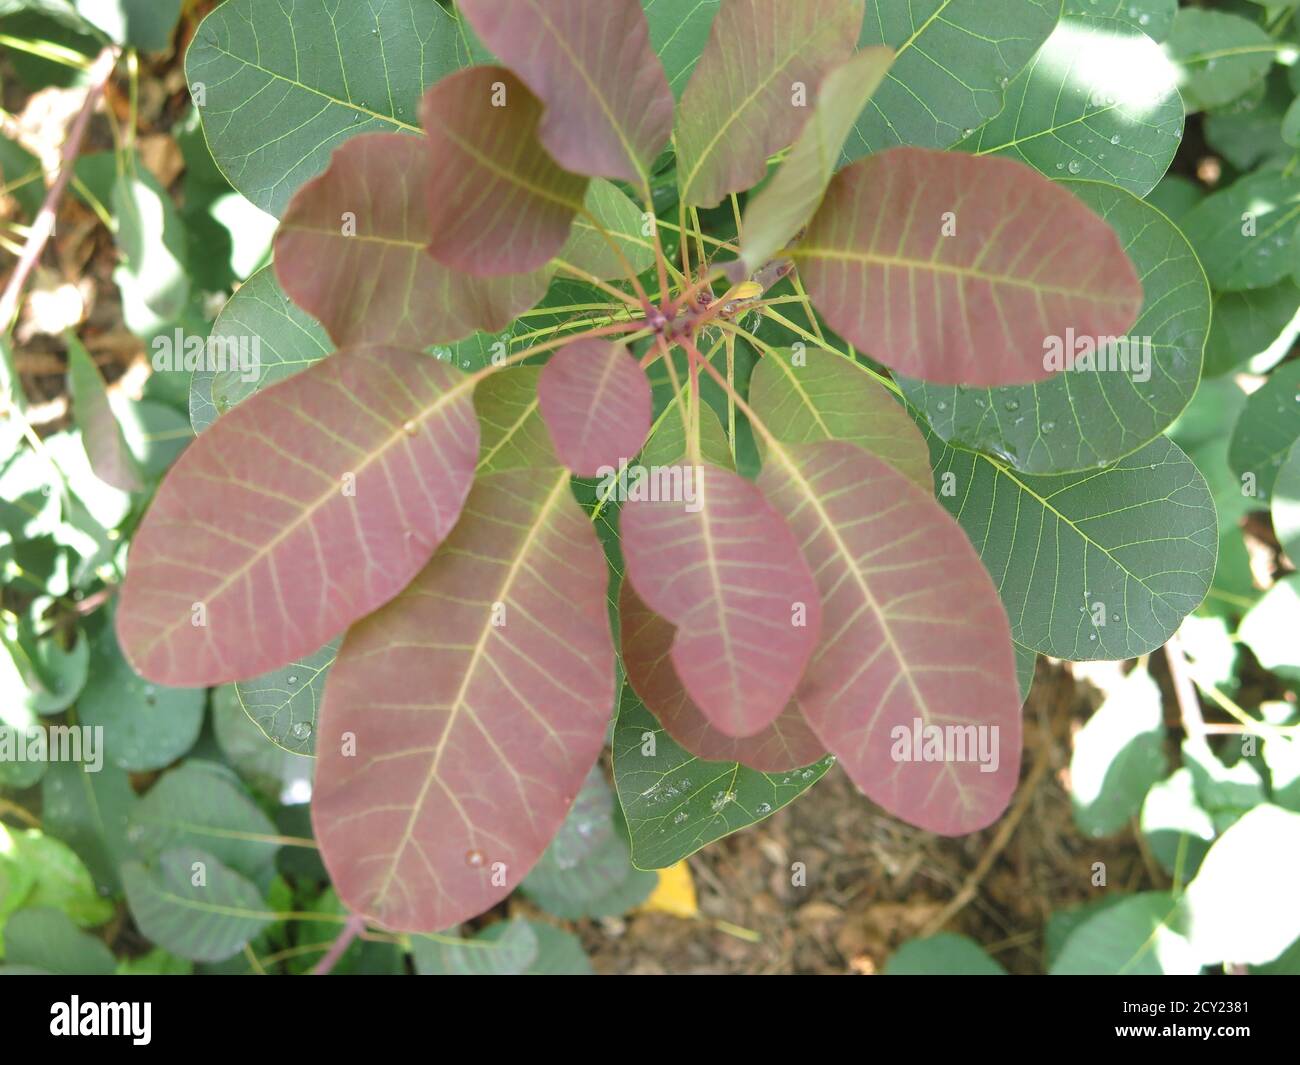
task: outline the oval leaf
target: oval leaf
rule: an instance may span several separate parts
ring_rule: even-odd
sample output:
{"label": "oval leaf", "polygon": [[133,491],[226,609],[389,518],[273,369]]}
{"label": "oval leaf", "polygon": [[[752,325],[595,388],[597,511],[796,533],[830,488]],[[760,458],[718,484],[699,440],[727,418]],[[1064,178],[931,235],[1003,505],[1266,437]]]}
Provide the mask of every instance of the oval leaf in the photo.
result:
{"label": "oval leaf", "polygon": [[716,206],[728,193],[749,189],[763,177],[768,157],[793,142],[808,119],[809,109],[828,70],[850,57],[864,15],[860,0],[806,0],[794,6],[781,0],[727,0],[715,17],[707,45],[681,98],[676,135],[679,186],[683,203],[704,207]]}
{"label": "oval leaf", "polygon": [[544,296],[549,271],[495,278],[477,278],[439,264],[426,253],[431,229],[427,188],[434,167],[424,139],[397,134],[374,134],[353,138],[336,152],[327,171],[301,188],[287,210],[275,242],[275,267],[281,286],[297,304],[319,320],[339,347],[367,343],[386,343],[413,348],[457,340],[477,330],[499,331]]}
{"label": "oval leaf", "polygon": [[1139,273],[1145,296],[1142,312],[1126,336],[1097,345],[1100,338],[1068,334],[1052,345],[1053,364],[1066,370],[1034,385],[981,389],[937,385],[907,378],[898,380],[909,400],[920,409],[935,432],[952,443],[993,454],[1012,467],[1033,473],[1058,473],[1111,463],[1150,442],[1172,423],[1195,394],[1211,316],[1210,292],[1197,257],[1180,230],[1156,209],[1122,189],[1089,181],[1065,185],[1115,230]]}
{"label": "oval leaf", "polygon": [[887,73],[894,57],[891,49],[876,46],[865,50],[828,73],[818,94],[815,110],[777,173],[746,208],[742,224],[741,259],[747,276],[753,274],[791,241],[817,209],[838,164],[842,147],[855,121]]}
{"label": "oval leaf", "polygon": [[1024,646],[1066,660],[1117,660],[1137,657],[1161,647],[1204,598],[1214,574],[1218,540],[1216,511],[1204,479],[1189,458],[1164,437],[1105,469],[1053,476],[1030,476],[1010,469],[990,458],[946,446],[934,436],[930,440],[940,502],[958,519],[993,577],[1011,620],[1013,638]]}
{"label": "oval leaf", "polygon": [[600,542],[571,494],[567,470],[541,478],[532,470],[514,470],[481,477],[451,538],[399,599],[350,630],[329,676],[321,719],[312,814],[316,837],[338,893],[351,909],[395,930],[444,930],[486,910],[511,892],[546,850],[601,750],[613,700],[614,662],[605,599],[606,572]]}
{"label": "oval leaf", "polygon": [[576,173],[613,178],[644,185],[653,162],[670,137],[675,103],[663,68],[652,47],[646,18],[636,0],[602,0],[597,4],[557,0],[460,0],[459,10],[491,50],[503,59],[544,103],[546,110],[539,131],[541,142],[560,165]]}
{"label": "oval leaf", "polygon": [[994,585],[960,527],[928,496],[883,461],[845,442],[769,446],[759,485],[793,530],[817,579],[824,615],[824,635],[794,697],[803,715],[862,791],[894,814],[927,830],[949,835],[974,831],[994,821],[1004,811],[1018,780],[1021,743],[1020,700],[1008,621]]}
{"label": "oval leaf", "polygon": [[816,642],[820,626],[820,607],[813,578],[788,527],[752,483],[729,471],[704,464],[682,468],[682,478],[694,482],[685,500],[631,498],[621,507],[620,524],[628,578],[648,607],[677,628],[671,651],[672,664],[691,698],[717,730],[734,737],[751,736],[769,727],[786,707]]}
{"label": "oval leaf", "polygon": [[1142,305],[1142,287],[1114,231],[1071,194],[1025,166],[1008,160],[900,147],[862,160],[839,172],[794,256],[810,295],[833,329],[894,369],[937,383],[990,386],[1028,383],[1050,377],[1044,354],[1048,340],[1073,333],[1090,336],[1125,335]]}
{"label": "oval leaf", "polygon": [[522,273],[543,267],[566,243],[574,217],[582,209],[588,181],[557,166],[537,139],[542,104],[509,70],[483,65],[451,75],[430,88],[421,109],[431,161],[421,176],[428,201],[429,252],[441,265],[482,277]]}
{"label": "oval leaf", "polygon": [[750,385],[750,402],[772,434],[782,442],[798,444],[831,439],[849,441],[882,458],[928,494],[933,486],[926,442],[902,404],[897,402],[859,366],[837,353],[811,347],[801,352],[801,362],[784,348],[771,351],[755,366]]}
{"label": "oval leaf", "polygon": [[621,655],[628,682],[674,740],[697,758],[713,761],[733,761],[764,772],[788,771],[808,764],[825,755],[826,749],[791,701],[771,725],[755,735],[741,739],[731,737],[714,728],[685,691],[671,661],[671,651],[676,629],[646,607],[629,581],[623,581],[619,596]]}
{"label": "oval leaf", "polygon": [[573,342],[557,351],[542,370],[538,384],[538,401],[556,451],[566,466],[579,476],[595,476],[604,468],[614,468],[636,456],[644,444],[652,422],[653,397],[648,377],[624,346],[594,337]]}
{"label": "oval leaf", "polygon": [[470,379],[427,356],[390,348],[366,348],[340,353],[246,401],[219,420],[190,447],[165,480],[135,539],[118,617],[118,633],[127,656],[142,674],[162,684],[213,685],[252,677],[314,652],[357,618],[379,607],[404,587],[454,525],[470,485],[479,450]]}

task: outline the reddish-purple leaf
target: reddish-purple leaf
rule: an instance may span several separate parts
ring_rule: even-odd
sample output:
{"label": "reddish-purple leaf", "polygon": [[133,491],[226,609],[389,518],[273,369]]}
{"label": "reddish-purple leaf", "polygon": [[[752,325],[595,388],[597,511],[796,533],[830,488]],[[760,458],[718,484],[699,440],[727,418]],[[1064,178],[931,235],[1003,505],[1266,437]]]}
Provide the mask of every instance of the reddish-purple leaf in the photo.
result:
{"label": "reddish-purple leaf", "polygon": [[894,369],[932,382],[986,387],[1036,382],[1051,375],[1045,355],[1050,341],[1072,335],[1100,338],[1125,335],[1142,307],[1142,285],[1114,230],[1065,188],[1014,160],[904,147],[868,156],[839,172],[793,255],[810,296],[834,330]]}
{"label": "reddish-purple leaf", "polygon": [[[845,441],[787,445],[768,442],[760,486],[794,531],[816,579],[823,609],[822,638],[794,697],[805,718],[855,782],[872,799],[912,824],[943,834],[959,834],[985,827],[1004,810],[1018,780],[1021,745],[1020,702],[1008,620],[991,579],[961,528],[934,499],[881,459]],[[933,740],[932,728],[953,729],[948,746],[911,745],[914,737]]]}
{"label": "reddish-purple leaf", "polygon": [[424,571],[396,601],[350,629],[328,679],[318,731],[313,823],[333,883],[349,908],[389,928],[410,931],[446,930],[488,909],[511,892],[539,858],[559,827],[602,747],[614,697],[614,659],[606,603],[606,565],[596,534],[571,494],[568,471],[512,470],[480,477],[458,526]]}
{"label": "reddish-purple leaf", "polygon": [[679,186],[683,203],[706,207],[718,204],[728,193],[749,189],[763,178],[768,157],[791,144],[807,121],[826,72],[852,55],[863,20],[863,0],[727,0],[716,14],[708,41],[681,99],[676,134]]}
{"label": "reddish-purple leaf", "polygon": [[426,180],[429,209],[429,252],[440,264],[483,277],[525,273],[545,266],[567,242],[575,214],[583,208],[588,179],[560,169],[536,136],[543,105],[508,69],[482,65],[461,71],[437,82],[424,96],[422,117],[432,161]]}
{"label": "reddish-purple leaf", "polygon": [[73,334],[67,336],[69,369],[68,380],[74,414],[81,431],[83,445],[92,470],[100,480],[125,492],[137,492],[143,488],[138,462],[128,448],[119,422],[110,402],[104,381],[89,353]]}
{"label": "reddish-purple leaf", "polygon": [[648,609],[627,580],[620,587],[619,604],[622,658],[628,682],[674,740],[696,757],[707,761],[738,762],[763,772],[780,772],[804,766],[822,757],[827,751],[792,700],[771,725],[753,736],[734,739],[714,728],[686,694],[672,664],[671,651],[675,633],[674,627]]}
{"label": "reddish-purple leaf", "polygon": [[631,499],[621,508],[620,525],[627,576],[647,606],[677,628],[670,657],[686,691],[715,728],[732,737],[752,736],[771,725],[786,707],[818,638],[821,611],[814,581],[791,531],[753,483],[732,472],[705,464],[683,470],[692,483],[682,499]]}
{"label": "reddish-purple leaf", "polygon": [[546,109],[538,135],[550,154],[568,170],[593,176],[620,178],[639,186],[645,183],[651,165],[668,140],[673,126],[674,100],[663,69],[651,45],[646,17],[636,0],[461,0],[458,8],[492,51],[510,66],[543,102]]}
{"label": "reddish-purple leaf", "polygon": [[417,349],[460,339],[478,330],[498,332],[544,296],[551,271],[496,278],[477,278],[439,264],[426,253],[431,230],[426,186],[433,168],[425,138],[404,134],[366,134],[351,138],[335,151],[329,169],[299,189],[286,211],[275,241],[275,269],[281,285],[292,300],[319,320],[339,347],[378,342]]}
{"label": "reddish-purple leaf", "polygon": [[597,338],[577,340],[556,352],[542,371],[538,387],[539,405],[557,453],[566,466],[579,476],[596,476],[602,467],[617,468],[621,462],[633,459],[643,447],[653,419],[652,389],[645,373],[624,346]]}
{"label": "reddish-purple leaf", "polygon": [[478,458],[478,428],[472,400],[472,379],[428,356],[389,347],[341,351],[245,401],[218,420],[187,449],[162,485],[133,543],[117,623],[122,648],[138,672],[155,682],[177,686],[207,686],[252,677],[312,652],[398,593],[421,569],[458,519]]}

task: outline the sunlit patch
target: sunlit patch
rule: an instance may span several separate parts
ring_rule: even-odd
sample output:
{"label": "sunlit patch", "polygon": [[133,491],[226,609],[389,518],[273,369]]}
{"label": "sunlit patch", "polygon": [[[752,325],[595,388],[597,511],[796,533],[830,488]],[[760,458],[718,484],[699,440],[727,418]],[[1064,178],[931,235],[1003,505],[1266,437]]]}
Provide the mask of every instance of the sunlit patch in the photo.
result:
{"label": "sunlit patch", "polygon": [[1095,25],[1063,21],[1044,46],[1038,60],[1038,67],[1062,79],[1069,91],[1088,96],[1090,110],[1116,108],[1136,121],[1152,114],[1180,81],[1182,73],[1177,65],[1144,35],[1099,28]]}

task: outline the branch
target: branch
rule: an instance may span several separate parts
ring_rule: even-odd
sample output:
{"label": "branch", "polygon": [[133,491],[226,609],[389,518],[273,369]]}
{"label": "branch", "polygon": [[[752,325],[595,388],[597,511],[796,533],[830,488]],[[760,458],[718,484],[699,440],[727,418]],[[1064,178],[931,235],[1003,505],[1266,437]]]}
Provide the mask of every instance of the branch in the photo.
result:
{"label": "branch", "polygon": [[118,55],[116,47],[108,46],[103,49],[90,69],[87,93],[81,110],[74,121],[64,145],[58,175],[50,189],[32,227],[19,260],[0,298],[0,332],[7,333],[17,314],[21,293],[55,228],[58,206],[73,173],[73,168],[92,114],[112,74]]}

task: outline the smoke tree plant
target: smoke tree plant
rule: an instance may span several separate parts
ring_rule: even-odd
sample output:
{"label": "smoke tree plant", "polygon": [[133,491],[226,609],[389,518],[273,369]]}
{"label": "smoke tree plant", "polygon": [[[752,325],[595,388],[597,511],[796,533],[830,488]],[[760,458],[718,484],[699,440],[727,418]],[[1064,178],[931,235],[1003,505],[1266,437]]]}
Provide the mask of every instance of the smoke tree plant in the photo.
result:
{"label": "smoke tree plant", "polygon": [[352,912],[394,930],[448,929],[501,901],[538,863],[611,735],[614,777],[639,867],[662,867],[792,801],[837,761],[866,796],[906,822],[946,835],[973,832],[1000,817],[1019,780],[1022,702],[1037,651],[1068,659],[1129,658],[1160,646],[1204,596],[1214,569],[1217,518],[1202,476],[1162,433],[1195,391],[1210,313],[1205,277],[1185,238],[1145,197],[1168,165],[1182,130],[1175,81],[1144,83],[1141,98],[1106,81],[1105,50],[1160,51],[1132,20],[1061,13],[1061,0],[724,0],[720,3],[548,0],[380,0],[329,16],[228,0],[199,28],[186,68],[214,156],[237,188],[280,219],[272,266],[238,292],[215,327],[222,338],[261,337],[261,375],[196,373],[191,407],[201,434],[164,480],[134,542],[116,619],[120,645],[138,672],[160,685],[289,689],[262,724],[279,743],[316,754],[312,823],[334,886]]}

